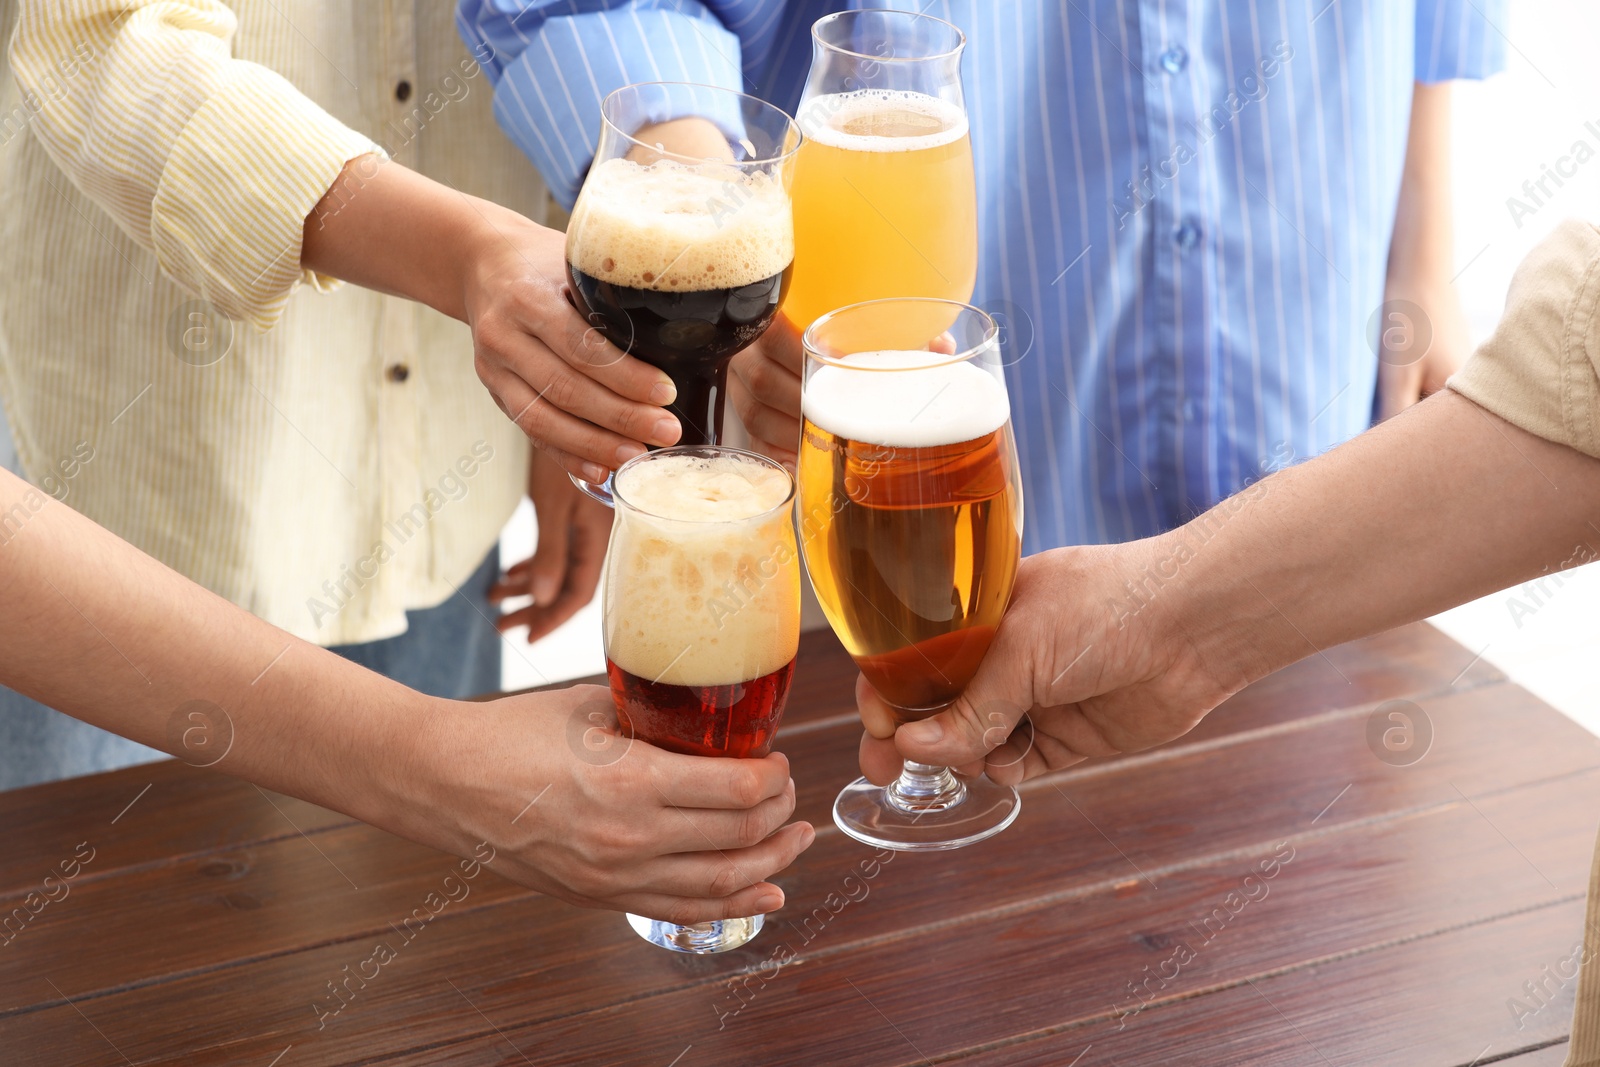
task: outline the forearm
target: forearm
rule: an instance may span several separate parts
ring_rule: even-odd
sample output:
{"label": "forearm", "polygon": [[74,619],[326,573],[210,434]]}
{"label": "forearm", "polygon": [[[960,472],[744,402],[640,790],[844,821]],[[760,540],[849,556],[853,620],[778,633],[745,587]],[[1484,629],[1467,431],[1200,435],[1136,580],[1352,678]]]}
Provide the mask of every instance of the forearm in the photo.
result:
{"label": "forearm", "polygon": [[519,214],[489,201],[462,193],[393,162],[371,154],[351,161],[305,221],[301,263],[305,268],[372,289],[416,300],[452,317],[466,320],[465,291],[468,277],[487,245],[506,245],[529,229],[543,229]]}
{"label": "forearm", "polygon": [[1318,458],[1275,475],[1234,500],[1164,537],[1154,545],[1156,559],[1185,558],[1160,618],[1189,641],[1207,668],[1236,686],[1330,646],[1428,615],[1507,586],[1593,558],[1600,545],[1600,462],[1519,429],[1452,392],[1446,392]]}
{"label": "forearm", "polygon": [[1393,230],[1388,265],[1388,289],[1403,291],[1438,280],[1448,283],[1454,272],[1454,208],[1452,179],[1451,83],[1415,84],[1406,157]]}
{"label": "forearm", "polygon": [[[0,600],[6,611],[0,634],[0,682],[78,718],[154,747],[322,805],[380,823],[384,783],[372,779],[373,771],[405,773],[404,739],[427,717],[428,699],[282,632],[187,580],[4,471],[0,471]],[[225,712],[191,720],[185,707],[198,700]]]}

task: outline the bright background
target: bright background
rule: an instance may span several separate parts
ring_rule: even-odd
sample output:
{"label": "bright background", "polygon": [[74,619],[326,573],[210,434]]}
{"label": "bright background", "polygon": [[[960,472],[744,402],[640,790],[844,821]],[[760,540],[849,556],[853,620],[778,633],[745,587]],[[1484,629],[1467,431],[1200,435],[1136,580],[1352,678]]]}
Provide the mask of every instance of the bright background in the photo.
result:
{"label": "bright background", "polygon": [[[1489,335],[1498,319],[1512,273],[1525,254],[1563,218],[1577,216],[1600,221],[1600,157],[1592,161],[1535,215],[1516,226],[1505,203],[1582,138],[1600,153],[1600,64],[1594,59],[1594,43],[1600,39],[1600,5],[1593,0],[1514,0],[1510,24],[1501,27],[1511,44],[1509,71],[1487,82],[1460,84],[1456,91],[1456,191],[1459,285],[1476,340]],[[1433,621],[1445,631],[1595,733],[1600,734],[1600,681],[1592,664],[1600,657],[1600,563],[1563,574],[1563,584],[1547,583],[1547,597],[1534,590],[1508,590],[1447,612]],[[597,601],[551,636],[529,648],[517,632],[507,641],[505,687],[513,689],[597,673],[604,669]],[[534,538],[531,508],[525,503],[507,527],[501,546],[506,563],[525,557]]]}

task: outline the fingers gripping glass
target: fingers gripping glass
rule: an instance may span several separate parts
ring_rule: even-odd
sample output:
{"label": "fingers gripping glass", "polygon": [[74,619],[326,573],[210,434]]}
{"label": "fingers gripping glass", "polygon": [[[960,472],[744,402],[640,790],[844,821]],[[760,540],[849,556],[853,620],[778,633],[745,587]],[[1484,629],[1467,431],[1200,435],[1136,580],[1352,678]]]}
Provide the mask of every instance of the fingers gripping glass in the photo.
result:
{"label": "fingers gripping glass", "polygon": [[[798,646],[800,565],[793,530],[794,481],[785,468],[753,453],[713,446],[675,446],[638,457],[621,466],[614,480],[616,516],[612,531],[602,603],[607,672],[623,734],[662,748],[691,755],[760,758],[769,753],[786,701]],[[683,925],[630,914],[627,920],[640,935],[662,947],[689,953],[721,952],[744,944],[762,929],[762,915]]]}
{"label": "fingers gripping glass", "polygon": [[[617,348],[668,373],[678,393],[669,409],[682,425],[681,445],[714,444],[721,441],[729,361],[768,329],[785,292],[795,251],[789,192],[790,164],[800,139],[797,125],[782,111],[753,97],[710,86],[662,82],[631,85],[611,93],[603,102],[598,148],[567,227],[566,264],[573,303],[594,329]],[[581,489],[609,504],[611,480],[598,486],[574,478]]]}
{"label": "fingers gripping glass", "polygon": [[[897,725],[931,716],[949,707],[975,675],[1009,602],[1021,555],[1022,499],[997,327],[988,314],[964,304],[930,298],[902,298],[860,303],[821,317],[804,334],[803,425],[798,464],[801,543],[813,587],[833,628],[869,682],[888,705]],[[1021,810],[1018,792],[982,776],[964,782],[947,769],[908,761],[901,777],[885,789],[859,778],[838,796],[834,820],[846,834],[871,845],[901,850],[940,850],[974,843],[1005,829]]]}

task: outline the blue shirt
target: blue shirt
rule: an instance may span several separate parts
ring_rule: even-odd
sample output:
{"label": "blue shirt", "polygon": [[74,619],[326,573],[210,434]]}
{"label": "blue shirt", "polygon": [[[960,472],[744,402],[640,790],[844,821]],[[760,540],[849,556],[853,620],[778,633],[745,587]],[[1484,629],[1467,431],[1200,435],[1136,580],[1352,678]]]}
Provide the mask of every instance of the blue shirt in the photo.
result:
{"label": "blue shirt", "polygon": [[490,44],[497,120],[570,205],[597,141],[600,98],[632,80],[688,80],[746,89],[794,112],[810,60],[809,25],[824,12],[850,6],[919,8],[957,24],[968,36],[962,71],[978,176],[980,260],[975,300],[1006,326],[1008,381],[1025,480],[1026,550],[1132,539],[1172,527],[1272,469],[1316,454],[1363,430],[1370,422],[1377,374],[1377,324],[1407,142],[1414,82],[1485,76],[1503,65],[1506,0],[934,0],[878,3],[797,0],[462,0],[457,21],[470,46]]}

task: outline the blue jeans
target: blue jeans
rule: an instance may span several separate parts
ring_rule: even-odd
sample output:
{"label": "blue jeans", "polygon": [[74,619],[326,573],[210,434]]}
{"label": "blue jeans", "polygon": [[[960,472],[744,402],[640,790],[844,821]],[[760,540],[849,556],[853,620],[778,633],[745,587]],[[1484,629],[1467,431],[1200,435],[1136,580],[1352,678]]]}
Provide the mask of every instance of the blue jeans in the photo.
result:
{"label": "blue jeans", "polygon": [[[373,642],[333,648],[338,654],[420,691],[441,697],[463,698],[501,689],[501,639],[492,622],[499,610],[487,602],[487,592],[499,573],[498,552],[495,548],[459,592],[436,608],[407,612],[408,630],[404,635]],[[166,754],[128,740],[55,711],[13,691],[0,687],[0,790],[105,771],[166,758]]]}
{"label": "blue jeans", "polygon": [[407,613],[408,631],[396,637],[357,645],[337,646],[331,650],[350,660],[429,695],[459,700],[501,690],[502,638],[493,623],[500,610],[486,599],[499,574],[499,547],[493,548],[475,573],[462,584],[460,591],[435,608]]}

